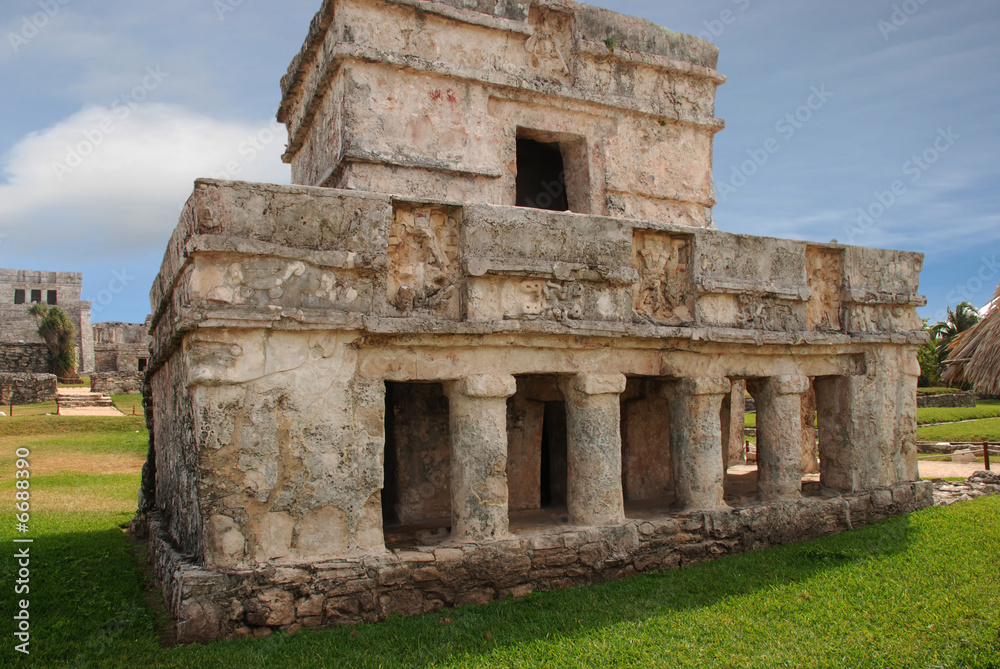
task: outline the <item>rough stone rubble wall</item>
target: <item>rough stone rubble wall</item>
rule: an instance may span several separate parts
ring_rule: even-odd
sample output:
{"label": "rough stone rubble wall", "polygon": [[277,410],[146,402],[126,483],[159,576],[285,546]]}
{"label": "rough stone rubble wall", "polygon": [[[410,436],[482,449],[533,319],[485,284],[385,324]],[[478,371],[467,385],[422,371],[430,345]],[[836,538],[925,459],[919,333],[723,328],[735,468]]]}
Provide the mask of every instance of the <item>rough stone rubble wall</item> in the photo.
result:
{"label": "rough stone rubble wall", "polygon": [[57,379],[55,375],[45,374],[0,373],[0,405],[12,403],[16,405],[41,403],[53,400],[57,392]]}
{"label": "rough stone rubble wall", "polygon": [[977,403],[977,395],[973,392],[966,392],[944,395],[918,395],[917,402],[917,408],[974,408]]}
{"label": "rough stone rubble wall", "polygon": [[0,373],[47,374],[52,371],[52,359],[46,345],[40,343],[36,344],[0,344]]}
{"label": "rough stone rubble wall", "polygon": [[114,395],[123,394],[141,394],[144,381],[144,374],[136,372],[111,372],[109,373],[95,373],[90,376],[91,382],[91,392]]}

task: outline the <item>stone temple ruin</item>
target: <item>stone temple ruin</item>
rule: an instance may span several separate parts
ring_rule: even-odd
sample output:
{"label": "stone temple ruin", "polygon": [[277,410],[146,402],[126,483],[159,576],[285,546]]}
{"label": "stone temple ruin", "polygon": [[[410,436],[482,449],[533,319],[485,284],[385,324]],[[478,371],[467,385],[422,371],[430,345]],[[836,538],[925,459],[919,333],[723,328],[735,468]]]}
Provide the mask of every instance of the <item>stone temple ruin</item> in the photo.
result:
{"label": "stone temple ruin", "polygon": [[[717,49],[707,42],[607,11],[563,0],[340,0],[325,2],[282,84],[292,187],[204,180],[197,182],[152,289],[151,444],[136,527],[150,534],[150,554],[183,641],[381,619],[662,569],[842,530],[930,504],[932,487],[919,481],[914,438],[919,330],[919,254],[727,234],[713,229],[712,138],[725,124],[714,116]],[[726,474],[728,465],[742,461],[744,386],[757,402],[758,472],[740,477]],[[802,482],[818,451],[811,410],[818,416],[819,481]]]}

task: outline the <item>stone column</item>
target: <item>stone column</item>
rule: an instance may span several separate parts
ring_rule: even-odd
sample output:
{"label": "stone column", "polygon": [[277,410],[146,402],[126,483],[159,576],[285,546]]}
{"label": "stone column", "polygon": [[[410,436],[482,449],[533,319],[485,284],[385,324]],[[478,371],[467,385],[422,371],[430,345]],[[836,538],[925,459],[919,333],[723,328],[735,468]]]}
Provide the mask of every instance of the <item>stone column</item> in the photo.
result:
{"label": "stone column", "polygon": [[568,506],[570,523],[577,525],[611,525],[624,522],[620,418],[620,395],[626,389],[626,377],[620,374],[604,375],[583,374],[565,379],[561,384],[565,400],[567,420],[568,474]]}
{"label": "stone column", "polygon": [[670,420],[670,441],[677,506],[683,511],[708,511],[728,508],[723,500],[725,470],[722,456],[722,425],[720,414],[723,400],[731,390],[730,380],[723,378],[690,378],[665,384],[663,392],[669,402]]}
{"label": "stone column", "polygon": [[516,382],[513,376],[498,375],[469,377],[445,385],[449,403],[451,447],[452,538],[462,541],[483,541],[505,538],[509,532],[507,470],[507,398],[516,394]]}
{"label": "stone column", "polygon": [[780,376],[749,381],[748,386],[757,403],[757,430],[758,492],[763,499],[768,500],[799,497],[801,493],[802,463],[802,395],[809,390],[809,378],[802,376]]}
{"label": "stone column", "polygon": [[745,399],[746,383],[742,380],[731,381],[731,391],[726,394],[723,399],[721,415],[722,433],[722,449],[724,461],[724,468],[746,464],[745,440],[745,418],[746,410]]}

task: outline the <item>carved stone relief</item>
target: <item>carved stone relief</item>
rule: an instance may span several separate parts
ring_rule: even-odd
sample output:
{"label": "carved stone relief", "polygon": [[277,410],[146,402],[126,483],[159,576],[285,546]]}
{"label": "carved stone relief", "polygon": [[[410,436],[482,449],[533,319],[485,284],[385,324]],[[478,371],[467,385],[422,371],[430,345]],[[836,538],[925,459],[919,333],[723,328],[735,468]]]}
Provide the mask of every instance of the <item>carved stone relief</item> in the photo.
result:
{"label": "carved stone relief", "polygon": [[803,324],[790,302],[771,297],[755,295],[738,295],[739,323],[739,328],[772,331],[798,331],[803,329]]}
{"label": "carved stone relief", "polygon": [[534,33],[526,40],[525,47],[529,67],[542,78],[555,80],[561,83],[571,83],[572,77],[567,56],[571,55],[571,42],[570,29],[572,18],[564,13],[542,8],[538,8],[532,12],[531,22],[534,26]]}
{"label": "carved stone relief", "polygon": [[387,286],[389,303],[403,314],[422,312],[449,318],[458,318],[458,292],[455,288],[461,274],[458,262],[458,222],[456,216],[439,208],[396,208],[388,245],[389,272]]}
{"label": "carved stone relief", "polygon": [[921,329],[922,324],[913,307],[878,305],[853,305],[848,311],[848,328],[851,333],[862,334],[882,334],[898,332],[916,331]]}
{"label": "carved stone relief", "polygon": [[584,315],[584,286],[577,282],[563,282],[540,279],[523,280],[519,285],[519,298],[517,306],[504,314],[506,319],[555,320],[565,322],[582,319]]}
{"label": "carved stone relief", "polygon": [[815,331],[835,332],[842,330],[841,316],[842,294],[844,283],[843,254],[840,250],[808,247],[806,253],[807,278],[811,296],[807,304],[807,324],[809,329]]}
{"label": "carved stone relief", "polygon": [[691,268],[691,246],[688,238],[647,231],[635,231],[633,264],[639,275],[639,282],[633,293],[633,310],[638,319],[672,326],[688,324],[693,321],[694,307],[694,295]]}
{"label": "carved stone relief", "polygon": [[206,297],[211,302],[262,307],[274,305],[291,308],[350,310],[361,295],[352,277],[344,276],[297,261],[289,261],[273,258],[265,259],[255,258],[231,263],[220,268],[199,268],[199,278],[206,287]]}

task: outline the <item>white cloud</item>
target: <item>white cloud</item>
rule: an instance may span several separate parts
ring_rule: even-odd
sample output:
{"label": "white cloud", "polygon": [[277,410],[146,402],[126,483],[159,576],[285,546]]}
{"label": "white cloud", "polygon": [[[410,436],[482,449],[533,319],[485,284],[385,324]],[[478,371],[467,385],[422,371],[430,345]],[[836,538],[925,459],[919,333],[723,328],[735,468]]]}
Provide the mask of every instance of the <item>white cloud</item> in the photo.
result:
{"label": "white cloud", "polygon": [[286,139],[285,129],[272,120],[253,123],[218,120],[178,105],[148,103],[110,107],[90,106],[46,129],[26,136],[15,145],[1,163],[6,183],[0,182],[0,232],[9,233],[11,243],[17,245],[16,229],[30,223],[33,239],[55,240],[60,247],[85,248],[98,241],[104,253],[118,249],[147,250],[164,242],[177,223],[179,211],[198,177],[229,178],[260,182],[289,183],[289,168],[280,161]]}

